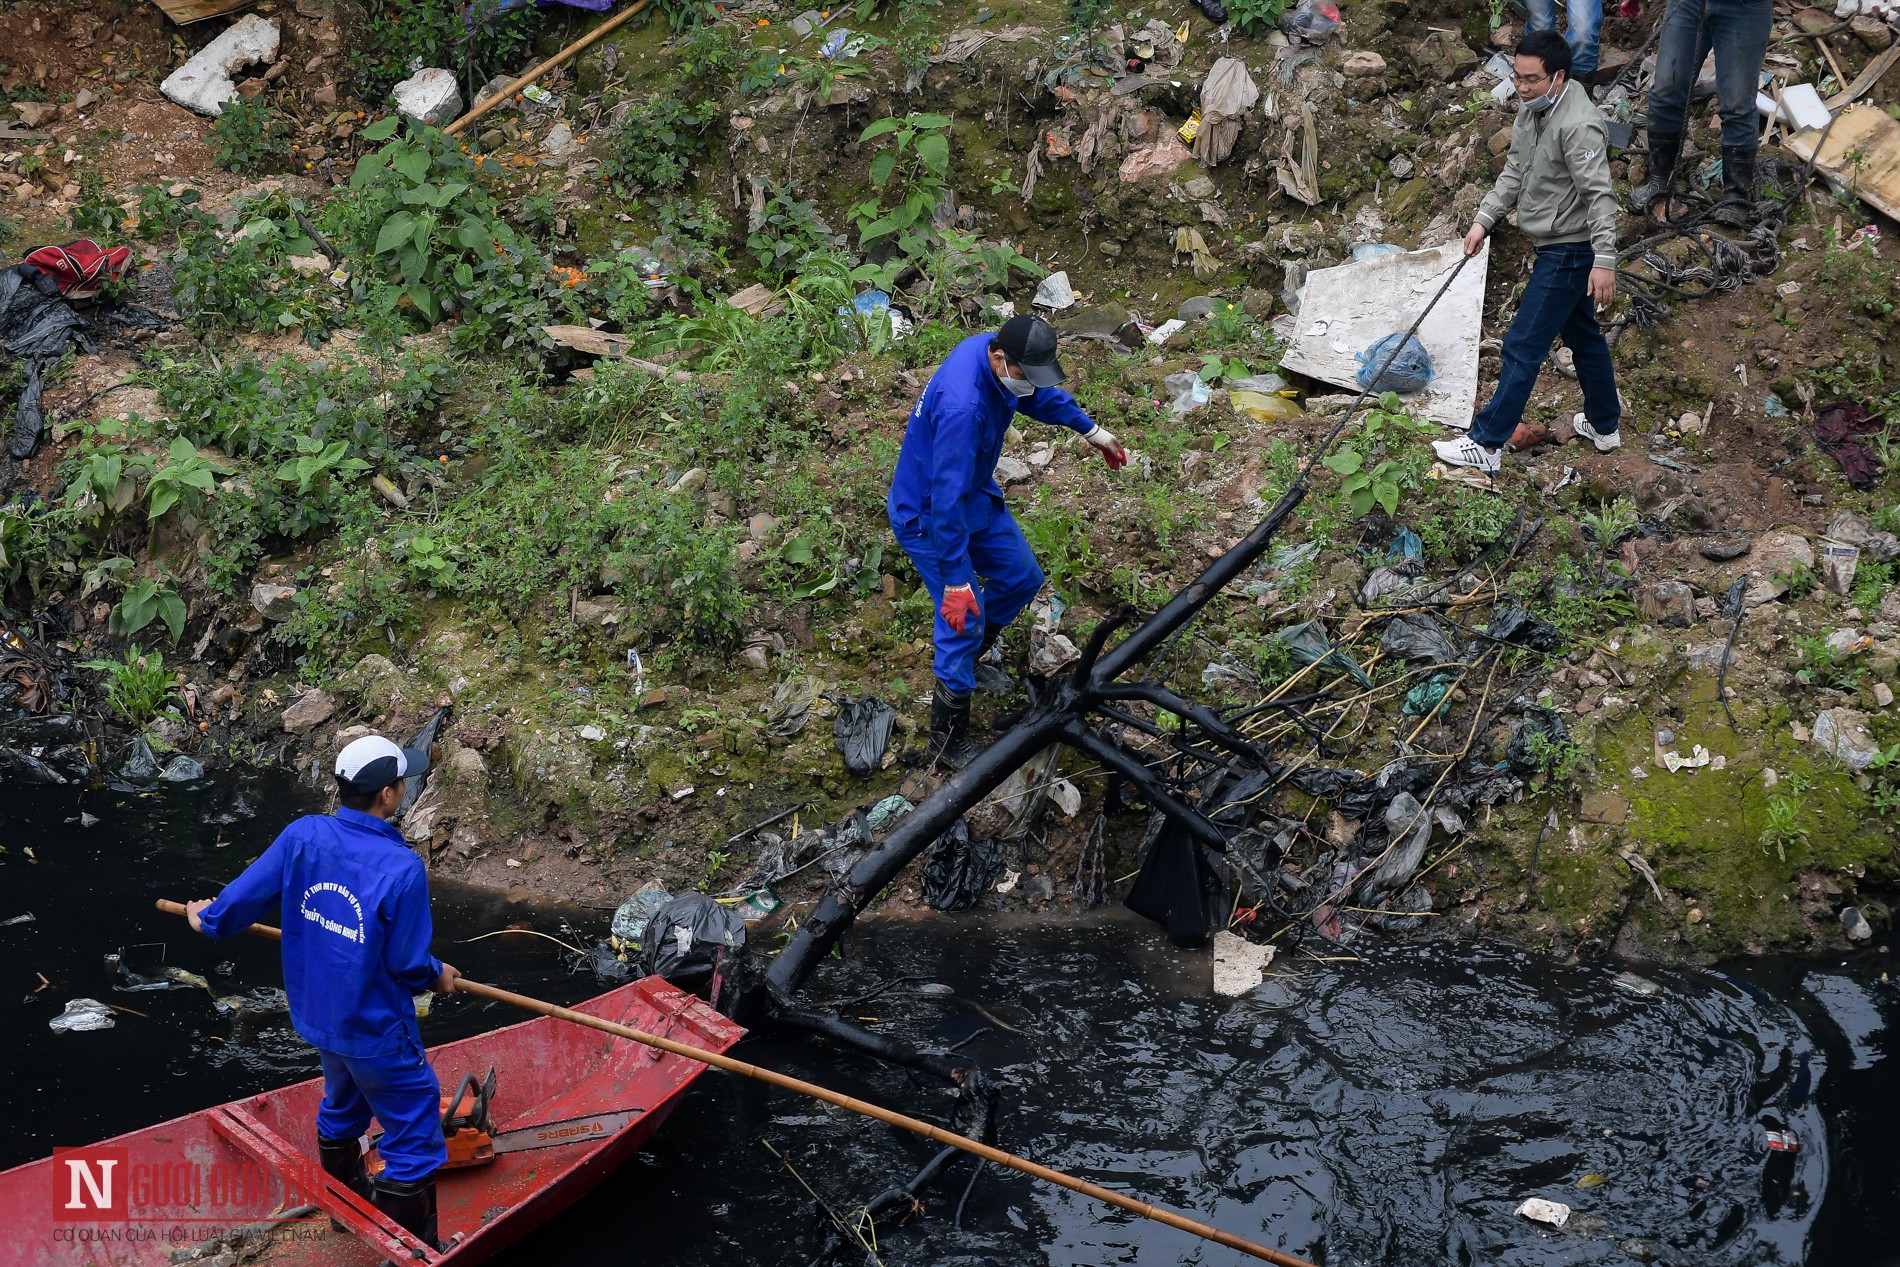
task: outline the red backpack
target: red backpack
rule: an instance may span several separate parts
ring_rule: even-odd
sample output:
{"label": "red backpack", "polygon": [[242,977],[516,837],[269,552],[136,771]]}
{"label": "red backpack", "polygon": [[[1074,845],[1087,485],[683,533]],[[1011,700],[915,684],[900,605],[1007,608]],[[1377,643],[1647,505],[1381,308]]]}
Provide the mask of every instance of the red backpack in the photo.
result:
{"label": "red backpack", "polygon": [[[110,282],[121,280],[130,272],[132,251],[126,246],[103,248],[91,240],[82,239],[60,246],[47,246],[35,249],[25,256],[22,267],[48,278],[57,292],[69,299],[82,300],[94,297]],[[33,278],[43,291],[47,286]]]}

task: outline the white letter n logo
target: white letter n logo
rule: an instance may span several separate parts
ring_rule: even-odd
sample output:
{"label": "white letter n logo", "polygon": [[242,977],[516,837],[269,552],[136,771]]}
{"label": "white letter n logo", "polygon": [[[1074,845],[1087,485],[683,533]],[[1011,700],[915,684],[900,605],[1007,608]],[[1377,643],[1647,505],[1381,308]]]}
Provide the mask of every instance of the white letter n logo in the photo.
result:
{"label": "white letter n logo", "polygon": [[[91,1209],[109,1210],[113,1207],[112,1172],[118,1163],[117,1159],[100,1159],[90,1162],[83,1158],[64,1158],[70,1174],[70,1196],[64,1207],[70,1211],[88,1208],[82,1200],[82,1185],[91,1198]],[[94,1164],[98,1167],[99,1175],[96,1180],[93,1171]]]}

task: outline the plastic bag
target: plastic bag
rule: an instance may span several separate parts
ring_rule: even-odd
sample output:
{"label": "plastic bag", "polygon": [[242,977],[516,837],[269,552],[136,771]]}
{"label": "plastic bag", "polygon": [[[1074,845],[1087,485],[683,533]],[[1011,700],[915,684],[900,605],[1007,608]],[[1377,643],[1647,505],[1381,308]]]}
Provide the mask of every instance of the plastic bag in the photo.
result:
{"label": "plastic bag", "polygon": [[68,1002],[61,1015],[50,1020],[49,1027],[54,1033],[85,1032],[114,1028],[116,1018],[111,1008],[97,1000],[88,998],[77,998]]}
{"label": "plastic bag", "polygon": [[1529,647],[1538,651],[1551,651],[1561,639],[1561,633],[1551,624],[1535,620],[1522,608],[1505,608],[1497,611],[1484,632],[1490,639]]}
{"label": "plastic bag", "polygon": [[1173,395],[1169,410],[1176,415],[1189,413],[1207,404],[1212,398],[1211,388],[1196,374],[1187,370],[1166,377],[1163,381],[1163,387]]}
{"label": "plastic bag", "polygon": [[746,947],[744,918],[703,893],[690,893],[671,899],[652,916],[641,936],[641,965],[647,975],[657,975],[679,988],[698,993],[710,985],[715,975]]}
{"label": "plastic bag", "polygon": [[1341,24],[1340,10],[1331,0],[1301,0],[1295,7],[1282,13],[1280,20],[1281,29],[1287,34],[1315,44],[1322,43],[1331,37]]}
{"label": "plastic bag", "polygon": [[1418,716],[1432,714],[1442,705],[1457,680],[1456,675],[1451,673],[1438,673],[1406,694],[1401,710],[1407,716]]}
{"label": "plastic bag", "polygon": [[1230,392],[1253,392],[1270,395],[1290,393],[1294,390],[1289,382],[1278,373],[1269,372],[1238,379],[1230,379],[1225,382]]}
{"label": "plastic bag", "polygon": [[998,847],[991,840],[971,841],[967,820],[960,817],[932,848],[923,865],[924,892],[926,901],[932,909],[942,912],[970,909],[995,882],[1004,865]]}
{"label": "plastic bag", "polygon": [[900,818],[914,809],[913,803],[903,795],[893,794],[877,802],[866,816],[865,825],[871,833],[881,833],[893,826]]}
{"label": "plastic bag", "polygon": [[837,700],[839,711],[833,727],[834,741],[844,757],[848,769],[854,774],[867,776],[877,770],[888,745],[896,715],[895,708],[873,695],[868,694],[854,699]]}
{"label": "plastic bag", "polygon": [[1370,573],[1358,592],[1358,600],[1361,606],[1369,608],[1387,596],[1402,595],[1411,590],[1424,575],[1424,566],[1419,560],[1407,558],[1395,563],[1376,568]]}
{"label": "plastic bag", "polygon": [[1392,891],[1407,884],[1421,863],[1432,833],[1433,820],[1416,797],[1408,792],[1399,792],[1385,808],[1384,823],[1391,843],[1384,859],[1370,877],[1361,896]]}
{"label": "plastic bag", "polygon": [[1277,636],[1291,648],[1295,658],[1304,665],[1323,660],[1321,667],[1347,673],[1363,687],[1370,688],[1373,684],[1361,667],[1341,651],[1333,649],[1323,623],[1316,619],[1281,630]]}
{"label": "plastic bag", "polygon": [[1291,421],[1302,416],[1304,411],[1298,403],[1284,396],[1250,391],[1230,391],[1229,402],[1236,411],[1244,413],[1257,421],[1270,423]]}
{"label": "plastic bag", "polygon": [[1457,663],[1460,658],[1457,646],[1434,615],[1427,612],[1396,616],[1388,623],[1380,641],[1381,650],[1410,662],[1441,664]]}
{"label": "plastic bag", "polygon": [[1540,772],[1544,766],[1539,754],[1533,750],[1533,741],[1542,740],[1540,747],[1546,748],[1567,742],[1567,732],[1559,715],[1547,709],[1535,708],[1526,711],[1513,727],[1512,737],[1507,748],[1506,759],[1511,768],[1521,774],[1528,775]]}
{"label": "plastic bag", "polygon": [[624,902],[615,910],[610,927],[611,934],[623,943],[638,948],[640,939],[653,916],[672,899],[672,895],[658,885],[649,883]]}
{"label": "plastic bag", "polygon": [[[1422,390],[1432,381],[1435,371],[1428,352],[1415,337],[1406,338],[1402,333],[1396,332],[1380,339],[1357,355],[1361,368],[1355,377],[1360,388],[1408,394]],[[1374,376],[1403,338],[1405,344],[1375,381]]]}
{"label": "plastic bag", "polygon": [[1352,248],[1351,257],[1354,262],[1364,262],[1407,253],[1403,247],[1386,243],[1362,243]]}

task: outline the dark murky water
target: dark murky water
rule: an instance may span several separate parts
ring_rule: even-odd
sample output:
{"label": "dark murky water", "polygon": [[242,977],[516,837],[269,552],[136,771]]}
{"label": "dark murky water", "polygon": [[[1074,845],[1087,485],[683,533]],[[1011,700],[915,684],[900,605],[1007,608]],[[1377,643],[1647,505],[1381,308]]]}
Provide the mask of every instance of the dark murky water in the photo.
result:
{"label": "dark murky water", "polygon": [[[1333,962],[1283,961],[1264,989],[1237,1002],[1211,998],[1206,961],[1172,950],[1142,922],[1114,913],[1084,925],[976,918],[870,922],[813,987],[813,998],[849,999],[895,976],[922,976],[950,993],[900,988],[857,1010],[886,1027],[951,1043],[989,1027],[969,1048],[1007,1083],[1003,1146],[1326,1264],[1875,1264],[1900,1262],[1885,1216],[1900,1191],[1900,1106],[1891,1061],[1899,1006],[1881,953],[1847,963],[1758,961],[1721,972],[1650,970],[1662,993],[1642,998],[1612,986],[1615,966],[1571,966],[1473,944],[1389,947]],[[31,910],[36,922],[0,927],[2,1167],[314,1073],[314,1062],[280,1018],[221,1018],[203,989],[114,993],[102,957],[115,950],[146,971],[161,960],[208,976],[219,995],[279,981],[273,946],[197,940],[150,900],[211,894],[299,808],[277,786],[259,816],[219,825],[232,791],[83,801],[101,823],[82,830],[77,799],[36,789],[7,789],[0,821],[0,920]],[[768,1139],[835,1210],[846,1211],[924,1160],[925,1143],[817,1104],[709,1075],[642,1157],[503,1261],[668,1264],[805,1264],[822,1238],[811,1200],[762,1145]],[[960,1160],[930,1193],[924,1222],[881,1232],[886,1263],[1237,1264],[1241,1256],[994,1168],[979,1175],[955,1223],[970,1164]],[[553,933],[564,917],[604,924],[605,914],[519,906],[488,894],[437,887],[438,951],[472,976],[565,1002],[596,992],[590,980],[565,975],[557,948],[528,937],[460,942],[524,916]],[[795,1042],[749,1045],[748,1057],[923,1116],[941,1115],[941,1096],[897,1074]],[[108,1032],[52,1035],[45,1022],[80,994],[139,1010]],[[423,1023],[431,1044],[519,1018],[491,1006],[456,999]],[[1578,1211],[1567,1229],[1549,1232],[1513,1214],[1527,1195],[1561,1200]],[[1768,1128],[1793,1131],[1800,1153],[1768,1152]]]}

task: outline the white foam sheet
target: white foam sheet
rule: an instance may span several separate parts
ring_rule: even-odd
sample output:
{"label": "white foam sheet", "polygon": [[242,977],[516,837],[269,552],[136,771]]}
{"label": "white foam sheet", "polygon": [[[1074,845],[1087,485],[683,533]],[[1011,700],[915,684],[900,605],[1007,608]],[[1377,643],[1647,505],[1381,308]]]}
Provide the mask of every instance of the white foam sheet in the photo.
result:
{"label": "white foam sheet", "polygon": [[[1443,284],[1464,250],[1461,239],[1437,247],[1314,271],[1306,279],[1291,350],[1283,357],[1282,367],[1357,392],[1358,354],[1380,338],[1407,330]],[[1404,398],[1415,411],[1445,426],[1468,428],[1475,409],[1484,297],[1490,243],[1488,237],[1483,250],[1470,260],[1416,334],[1430,356],[1436,374],[1427,389]]]}

